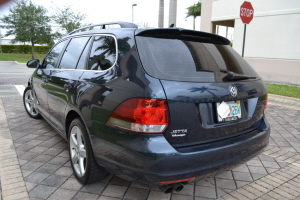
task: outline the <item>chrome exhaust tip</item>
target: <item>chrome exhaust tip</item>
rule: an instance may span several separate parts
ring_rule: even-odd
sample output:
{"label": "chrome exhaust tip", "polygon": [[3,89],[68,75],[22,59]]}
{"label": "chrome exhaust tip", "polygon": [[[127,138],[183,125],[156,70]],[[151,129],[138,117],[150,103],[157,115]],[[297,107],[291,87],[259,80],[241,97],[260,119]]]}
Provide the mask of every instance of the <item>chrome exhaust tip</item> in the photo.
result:
{"label": "chrome exhaust tip", "polygon": [[161,186],[158,188],[166,194],[170,193],[174,190],[173,189],[170,185],[165,185]]}
{"label": "chrome exhaust tip", "polygon": [[172,189],[177,192],[180,192],[184,187],[184,185],[180,183],[174,183],[176,184],[171,184]]}

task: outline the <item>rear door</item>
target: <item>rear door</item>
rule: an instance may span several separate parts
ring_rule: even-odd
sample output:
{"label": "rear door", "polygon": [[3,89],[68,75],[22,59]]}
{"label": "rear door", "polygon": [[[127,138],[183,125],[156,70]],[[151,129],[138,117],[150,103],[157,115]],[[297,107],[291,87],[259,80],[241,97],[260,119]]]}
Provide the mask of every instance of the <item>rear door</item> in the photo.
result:
{"label": "rear door", "polygon": [[[174,38],[170,39],[163,38],[143,37],[136,36],[138,49],[144,69],[150,75],[161,80],[168,102],[170,112],[171,124],[165,134],[166,139],[175,147],[187,146],[210,142],[219,140],[250,132],[258,128],[263,114],[264,104],[266,93],[265,85],[256,73],[229,45],[196,41],[194,36],[190,41],[186,35],[184,40]],[[227,74],[231,72],[235,75],[233,79]]]}
{"label": "rear door", "polygon": [[48,92],[48,99],[50,119],[56,126],[62,133],[64,129],[65,116],[65,112],[67,105],[72,106],[76,103],[74,99],[76,90],[77,83],[84,70],[87,56],[87,51],[89,50],[88,45],[90,39],[89,35],[84,37],[77,37],[71,38],[68,45],[64,51],[60,62],[57,68],[53,69],[50,74],[48,83],[49,87]]}

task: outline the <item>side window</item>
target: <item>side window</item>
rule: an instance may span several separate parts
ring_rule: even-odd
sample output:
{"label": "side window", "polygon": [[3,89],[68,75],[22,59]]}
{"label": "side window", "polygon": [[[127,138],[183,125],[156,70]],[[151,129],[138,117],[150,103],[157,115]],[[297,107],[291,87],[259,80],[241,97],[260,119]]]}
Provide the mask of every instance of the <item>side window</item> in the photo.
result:
{"label": "side window", "polygon": [[86,65],[87,57],[88,52],[89,54],[90,46],[92,45],[90,45],[92,41],[92,39],[90,39],[86,45],[84,50],[80,57],[79,61],[77,65],[77,69],[85,69]]}
{"label": "side window", "polygon": [[85,47],[90,38],[91,37],[80,37],[76,38],[72,38],[65,51],[61,60],[60,64],[60,68],[65,69],[76,69],[77,64],[79,60],[81,53],[82,55],[83,50]]}
{"label": "side window", "polygon": [[61,53],[64,47],[67,43],[70,40],[65,40],[59,43],[51,49],[51,50],[46,56],[43,63],[43,68],[50,69],[52,69],[56,67],[58,60],[59,56]]}
{"label": "side window", "polygon": [[116,59],[116,43],[114,37],[110,36],[96,36],[94,39],[89,59],[88,65],[88,69],[93,70],[106,70],[110,68],[114,63]]}

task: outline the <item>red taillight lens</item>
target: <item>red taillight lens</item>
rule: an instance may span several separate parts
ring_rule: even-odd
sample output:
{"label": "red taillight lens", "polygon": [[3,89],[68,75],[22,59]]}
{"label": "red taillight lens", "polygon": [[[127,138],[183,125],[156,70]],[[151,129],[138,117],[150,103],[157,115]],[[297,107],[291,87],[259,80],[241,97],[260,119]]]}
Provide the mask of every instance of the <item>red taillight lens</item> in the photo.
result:
{"label": "red taillight lens", "polygon": [[152,133],[161,133],[165,130],[169,123],[168,114],[168,108],[166,100],[153,99],[139,98],[133,98],[135,99],[130,99],[120,104],[110,117],[107,122],[107,124],[121,128],[126,129],[137,132]]}
{"label": "red taillight lens", "polygon": [[161,184],[170,184],[184,182],[191,180],[196,179],[196,177],[193,177],[191,178],[184,179],[180,180],[170,181],[162,182],[158,182]]}

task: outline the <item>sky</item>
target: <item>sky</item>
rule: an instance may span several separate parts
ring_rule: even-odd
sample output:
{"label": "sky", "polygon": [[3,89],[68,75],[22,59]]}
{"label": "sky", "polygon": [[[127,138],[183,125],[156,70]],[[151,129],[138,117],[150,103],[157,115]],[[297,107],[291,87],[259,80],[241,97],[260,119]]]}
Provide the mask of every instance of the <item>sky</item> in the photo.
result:
{"label": "sky", "polygon": [[[119,21],[125,21],[132,22],[132,10],[133,8],[134,23],[147,23],[149,27],[158,27],[158,16],[159,0],[82,0],[74,0],[33,0],[31,1],[37,4],[42,5],[48,9],[51,13],[52,8],[59,7],[61,8],[65,6],[71,5],[74,11],[83,13],[87,15],[85,23],[92,23],[92,24],[104,22]],[[193,29],[193,17],[185,18],[187,10],[186,8],[198,2],[198,0],[177,0],[177,27],[189,29]],[[169,7],[169,0],[164,0],[165,8],[164,27],[169,27],[168,23]],[[9,14],[8,8],[12,3],[13,1],[0,6],[0,16]],[[200,17],[197,17],[196,22],[196,30],[200,30]],[[137,6],[132,7],[133,4],[137,4]]]}

